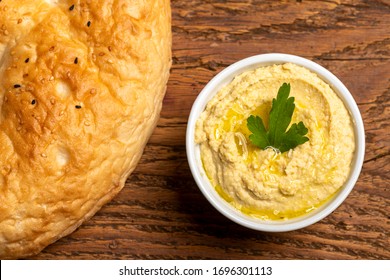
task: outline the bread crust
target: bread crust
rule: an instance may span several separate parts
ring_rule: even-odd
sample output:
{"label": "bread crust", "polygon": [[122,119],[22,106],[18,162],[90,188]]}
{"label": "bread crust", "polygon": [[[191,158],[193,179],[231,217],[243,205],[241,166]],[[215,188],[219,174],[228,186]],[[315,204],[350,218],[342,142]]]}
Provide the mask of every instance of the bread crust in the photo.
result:
{"label": "bread crust", "polygon": [[1,0],[0,5],[0,243],[0,259],[12,259],[26,257],[39,253],[43,248],[73,231],[93,215],[122,189],[127,178],[134,169],[157,122],[161,108],[171,65],[171,19],[170,4],[168,0],[103,0],[99,1],[83,0],[72,1],[60,0]]}

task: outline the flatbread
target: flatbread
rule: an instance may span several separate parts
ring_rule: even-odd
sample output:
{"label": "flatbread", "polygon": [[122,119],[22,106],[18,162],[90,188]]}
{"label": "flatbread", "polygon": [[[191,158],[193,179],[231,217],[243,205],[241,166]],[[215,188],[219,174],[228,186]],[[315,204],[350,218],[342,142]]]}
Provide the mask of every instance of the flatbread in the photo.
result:
{"label": "flatbread", "polygon": [[36,254],[48,245],[72,232],[115,196],[123,187],[127,178],[134,169],[157,122],[166,88],[171,62],[171,23],[170,4],[168,0],[103,0],[99,1],[33,0],[0,0],[0,259],[26,257]]}

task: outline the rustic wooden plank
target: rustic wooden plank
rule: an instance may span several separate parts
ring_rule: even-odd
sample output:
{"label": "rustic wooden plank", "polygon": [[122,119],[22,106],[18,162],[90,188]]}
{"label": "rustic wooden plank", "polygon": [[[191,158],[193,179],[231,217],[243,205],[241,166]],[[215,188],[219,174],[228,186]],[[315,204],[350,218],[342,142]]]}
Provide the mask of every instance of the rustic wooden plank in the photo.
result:
{"label": "rustic wooden plank", "polygon": [[[386,0],[362,1],[270,1],[248,0],[217,1],[191,0],[172,0],[173,16],[173,67],[160,121],[146,148],[138,167],[126,182],[126,186],[118,196],[75,232],[45,249],[35,259],[390,259],[390,253],[390,84],[390,2]],[[206,83],[216,74],[230,64],[244,57],[267,52],[284,52],[298,55],[314,60],[330,70],[342,80],[349,89],[357,102],[365,124],[367,146],[364,166],[356,186],[344,203],[330,215],[316,224],[300,230],[286,233],[263,233],[244,228],[230,221],[215,210],[201,194],[191,176],[185,153],[185,133],[188,116],[193,102]]]}

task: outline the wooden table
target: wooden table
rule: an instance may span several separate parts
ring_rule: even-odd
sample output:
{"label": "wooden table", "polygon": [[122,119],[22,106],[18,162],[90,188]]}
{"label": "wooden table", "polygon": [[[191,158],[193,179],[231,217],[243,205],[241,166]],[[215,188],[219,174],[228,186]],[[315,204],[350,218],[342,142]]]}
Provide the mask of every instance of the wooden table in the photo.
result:
{"label": "wooden table", "polygon": [[[123,191],[91,219],[73,233],[45,249],[36,259],[390,259],[390,94],[390,0],[361,1],[269,1],[247,0],[222,1],[204,0],[172,0],[173,24],[173,67],[160,121],[137,168],[128,180]],[[237,60],[253,55],[272,52],[290,53],[311,59],[327,68],[340,78],[352,93],[362,113],[365,125],[367,145],[363,170],[354,189],[345,202],[329,216],[320,222],[301,230],[285,233],[263,233],[244,228],[230,221],[214,209],[203,196],[195,184],[188,167],[185,149],[185,133],[187,119],[193,102],[206,83],[220,71]]]}

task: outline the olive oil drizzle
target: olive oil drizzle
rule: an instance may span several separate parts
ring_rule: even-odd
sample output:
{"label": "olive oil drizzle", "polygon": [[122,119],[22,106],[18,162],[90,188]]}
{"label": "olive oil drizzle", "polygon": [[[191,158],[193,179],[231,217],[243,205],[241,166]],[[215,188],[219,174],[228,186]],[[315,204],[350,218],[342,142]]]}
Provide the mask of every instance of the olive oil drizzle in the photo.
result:
{"label": "olive oil drizzle", "polygon": [[[218,194],[227,202],[233,205],[236,209],[249,216],[264,220],[287,220],[301,216],[311,212],[329,201],[335,194],[331,195],[325,200],[321,202],[304,208],[298,211],[287,211],[281,212],[271,209],[256,209],[258,208],[244,206],[235,201],[230,195],[223,190],[222,186],[215,184],[209,175],[202,160],[202,163],[207,176]],[[247,140],[251,133],[247,127],[246,118],[243,108],[236,103],[227,113],[215,130],[215,138],[219,139],[224,136],[227,132],[241,133]],[[271,102],[264,103],[249,114],[260,116],[263,120],[265,126],[268,127],[269,119],[269,113],[271,109]],[[277,166],[275,162],[278,158],[287,156],[287,154],[282,154],[278,153],[270,162],[269,168],[269,172],[276,175],[281,176],[286,175],[275,166]],[[252,145],[249,141],[246,141],[247,155],[246,161],[248,164],[253,161],[256,156],[255,151],[258,149]],[[239,153],[243,155],[242,141],[235,138],[236,145]]]}

